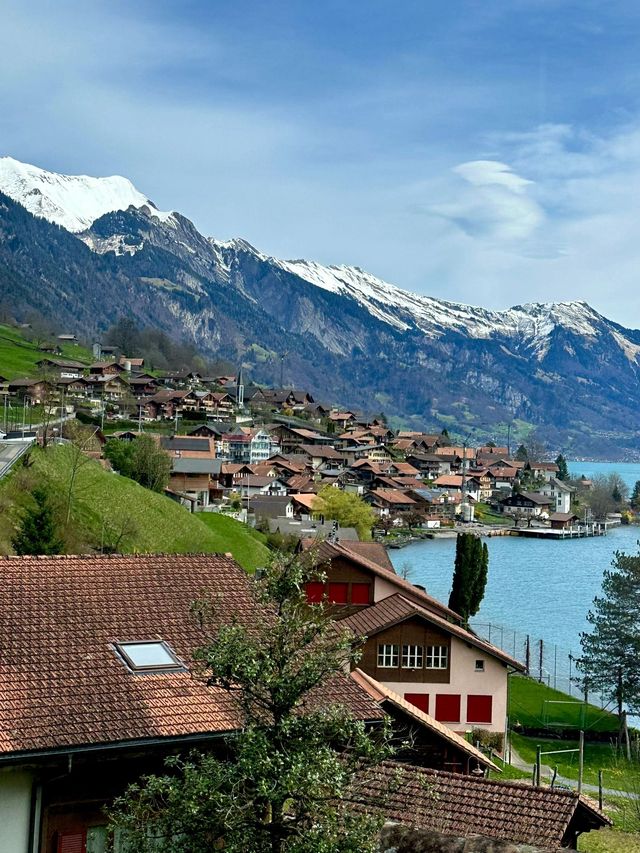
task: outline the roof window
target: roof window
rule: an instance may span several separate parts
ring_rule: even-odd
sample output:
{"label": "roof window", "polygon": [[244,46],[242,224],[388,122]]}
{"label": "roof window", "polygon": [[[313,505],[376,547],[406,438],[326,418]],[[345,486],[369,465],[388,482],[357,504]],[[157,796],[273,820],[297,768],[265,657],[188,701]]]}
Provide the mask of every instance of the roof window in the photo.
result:
{"label": "roof window", "polygon": [[185,666],[178,658],[166,642],[154,640],[154,641],[120,642],[114,643],[114,647],[129,668],[135,672],[172,672],[184,670]]}

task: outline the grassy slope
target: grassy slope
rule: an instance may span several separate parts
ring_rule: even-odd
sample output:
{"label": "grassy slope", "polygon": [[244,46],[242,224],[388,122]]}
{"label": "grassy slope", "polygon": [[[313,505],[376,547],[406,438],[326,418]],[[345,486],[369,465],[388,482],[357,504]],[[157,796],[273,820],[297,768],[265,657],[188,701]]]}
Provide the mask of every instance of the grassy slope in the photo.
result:
{"label": "grassy slope", "polygon": [[[20,331],[12,327],[0,324],[0,374],[10,379],[26,377],[37,373],[36,363],[48,355],[38,349],[36,345],[25,340]],[[90,363],[93,359],[92,354],[82,347],[72,344],[61,344],[63,354],[53,358],[66,358],[76,361]]]}
{"label": "grassy slope", "polygon": [[[640,764],[628,761],[617,755],[613,746],[606,743],[585,742],[584,751],[584,783],[598,785],[598,770],[603,769],[603,784],[605,788],[621,791],[640,791]],[[541,745],[543,750],[569,749],[578,748],[578,741],[525,738],[514,733],[512,737],[513,747],[524,760],[530,763],[535,763],[537,744]],[[551,767],[557,765],[559,774],[568,778],[578,780],[578,753],[569,753],[556,755],[543,756],[542,762]]]}
{"label": "grassy slope", "polygon": [[[252,571],[268,559],[269,553],[260,536],[234,520],[213,514],[195,515],[162,495],[151,492],[133,481],[103,469],[97,462],[89,461],[80,469],[73,502],[73,520],[79,544],[74,550],[90,547],[99,550],[102,539],[108,544],[114,541],[122,530],[126,531],[118,550],[129,552],[230,552],[245,569]],[[32,452],[33,466],[27,473],[19,469],[0,485],[0,500],[4,501],[7,511],[0,513],[0,552],[8,553],[12,529],[24,499],[24,477],[29,477],[35,482],[46,482],[58,500],[63,515],[70,468],[70,449],[64,445],[43,451],[36,450]]]}
{"label": "grassy slope", "polygon": [[[582,726],[581,712],[584,705],[579,700],[541,684],[533,679],[522,676],[512,676],[510,682],[509,716],[512,725],[519,724],[526,728],[544,728],[545,715],[543,703],[545,700],[566,701],[573,699],[575,704],[546,706],[548,720],[579,730]],[[592,705],[586,705],[584,731],[602,732],[616,732],[618,728],[617,717]]]}

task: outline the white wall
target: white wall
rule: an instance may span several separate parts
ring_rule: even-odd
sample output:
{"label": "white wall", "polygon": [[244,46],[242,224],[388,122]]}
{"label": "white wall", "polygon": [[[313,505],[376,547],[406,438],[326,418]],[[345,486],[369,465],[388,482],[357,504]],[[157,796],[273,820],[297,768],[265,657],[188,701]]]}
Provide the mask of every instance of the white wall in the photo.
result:
{"label": "white wall", "polygon": [[8,769],[0,771],[0,853],[28,853],[28,846],[31,804],[32,780],[31,774],[26,772]]}
{"label": "white wall", "polygon": [[[402,696],[406,693],[429,693],[429,714],[435,716],[436,694],[457,694],[461,696],[460,714],[461,718],[460,722],[444,723],[450,728],[458,732],[469,731],[474,728],[481,728],[491,731],[504,732],[507,707],[507,668],[493,658],[474,647],[470,648],[462,641],[452,637],[451,648],[451,677],[449,683],[409,682],[393,682],[384,680],[384,684]],[[492,707],[492,724],[466,723],[467,695],[489,695],[493,696]],[[475,672],[475,660],[484,660],[484,672]]]}

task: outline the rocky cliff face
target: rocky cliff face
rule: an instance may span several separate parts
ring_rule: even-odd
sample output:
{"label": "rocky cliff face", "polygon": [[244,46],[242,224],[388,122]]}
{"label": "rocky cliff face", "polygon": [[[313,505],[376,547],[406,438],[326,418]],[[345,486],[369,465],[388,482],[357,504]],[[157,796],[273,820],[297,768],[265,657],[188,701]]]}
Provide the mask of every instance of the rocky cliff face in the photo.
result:
{"label": "rocky cliff face", "polygon": [[[490,434],[495,425],[518,419],[538,426],[555,445],[571,452],[630,455],[640,446],[637,413],[640,396],[640,333],[611,323],[583,302],[522,305],[500,313],[408,293],[354,267],[326,267],[309,261],[281,261],[263,254],[244,240],[221,242],[201,235],[189,220],[177,213],[163,214],[124,179],[86,179],[112,182],[99,190],[95,205],[88,204],[93,185],[81,183],[80,208],[74,183],[72,196],[56,196],[55,203],[45,197],[47,182],[38,174],[38,184],[3,185],[0,177],[0,244],[0,298],[21,313],[33,307],[84,335],[97,335],[122,313],[132,314],[141,324],[157,326],[175,337],[191,339],[205,353],[244,361],[257,380],[278,382],[283,352],[285,381],[309,388],[321,399],[359,406],[370,411],[397,412],[407,424],[438,426],[456,422],[467,431],[475,425],[479,434]],[[33,190],[38,189],[38,205],[33,209]]]}

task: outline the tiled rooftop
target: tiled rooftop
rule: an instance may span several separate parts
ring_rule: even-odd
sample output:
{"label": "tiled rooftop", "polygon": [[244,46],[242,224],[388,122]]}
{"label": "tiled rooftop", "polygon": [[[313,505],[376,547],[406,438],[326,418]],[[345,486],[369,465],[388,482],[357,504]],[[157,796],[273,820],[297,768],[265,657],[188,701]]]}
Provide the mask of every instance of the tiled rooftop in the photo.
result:
{"label": "tiled rooftop", "polygon": [[426,769],[390,761],[367,774],[367,781],[355,799],[367,809],[379,809],[387,819],[456,836],[483,835],[493,838],[554,848],[562,846],[571,820],[578,810],[582,829],[609,825],[610,821],[588,800],[571,791],[536,787],[526,784],[497,781]]}
{"label": "tiled rooftop", "polygon": [[[218,624],[229,622],[233,616],[250,620],[254,607],[248,577],[230,556],[202,555],[7,557],[0,560],[0,753],[17,753],[163,737],[226,732],[241,724],[235,705],[221,688],[209,687],[186,672],[166,674],[132,674],[116,655],[111,645],[117,641],[164,640],[188,664],[193,653],[206,639],[190,615],[190,605],[207,591],[215,597]],[[379,718],[379,708],[351,680],[341,678],[323,691],[320,701],[342,701],[360,718]]]}

